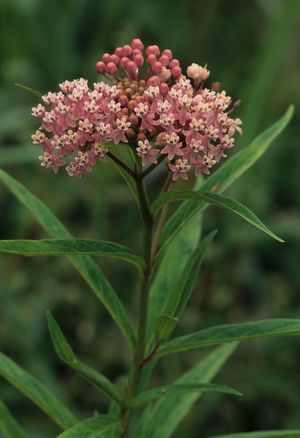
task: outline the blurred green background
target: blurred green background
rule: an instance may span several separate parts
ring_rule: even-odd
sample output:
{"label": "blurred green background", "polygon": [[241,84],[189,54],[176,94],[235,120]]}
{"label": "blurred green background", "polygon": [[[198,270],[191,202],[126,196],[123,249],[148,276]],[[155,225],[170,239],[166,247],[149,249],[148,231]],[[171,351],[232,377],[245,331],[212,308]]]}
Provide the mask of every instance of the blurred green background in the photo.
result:
{"label": "blurred green background", "polygon": [[[80,180],[42,169],[39,164],[37,146],[30,145],[30,135],[37,125],[30,115],[30,108],[36,104],[36,98],[13,86],[16,81],[42,91],[56,89],[59,82],[81,76],[96,80],[94,64],[103,53],[138,36],[146,43],[172,49],[184,66],[194,62],[208,64],[212,79],[219,82],[235,98],[243,101],[236,113],[244,121],[244,134],[237,144],[236,151],[280,116],[291,102],[296,104],[296,113],[290,125],[261,160],[227,192],[248,205],[287,242],[282,246],[224,211],[212,208],[205,215],[205,232],[217,227],[220,231],[208,254],[191,303],[178,332],[185,332],[216,324],[277,317],[300,317],[300,311],[300,197],[299,54],[300,0],[184,0],[105,1],[95,0],[0,0],[0,166],[22,182],[48,205],[77,237],[119,241],[136,249],[138,215],[129,192],[113,166],[99,164],[94,171]],[[126,371],[126,353],[122,338],[97,299],[64,258],[28,258],[0,256],[0,348],[50,386],[83,417],[95,409],[102,413],[108,407],[95,391],[57,360],[44,322],[46,308],[53,312],[79,356],[116,380]],[[300,345],[299,338],[245,343],[215,380],[239,389],[245,396],[238,399],[213,395],[204,396],[184,421],[173,437],[203,437],[210,434],[281,428],[300,428]],[[0,239],[46,237],[28,212],[0,185]],[[43,414],[2,379],[0,385],[1,396],[21,423],[37,438],[54,437],[58,430]],[[128,265],[100,259],[100,263],[134,318],[136,308],[135,273]],[[199,359],[202,353],[194,352],[162,361],[152,383],[170,382]]]}

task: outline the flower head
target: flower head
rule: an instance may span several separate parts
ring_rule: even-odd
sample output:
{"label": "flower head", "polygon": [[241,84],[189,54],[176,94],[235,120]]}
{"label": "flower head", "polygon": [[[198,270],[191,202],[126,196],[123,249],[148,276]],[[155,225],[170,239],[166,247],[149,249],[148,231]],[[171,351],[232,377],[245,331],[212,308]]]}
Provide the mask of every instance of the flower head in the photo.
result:
{"label": "flower head", "polygon": [[207,68],[194,63],[187,68],[187,76],[183,75],[180,63],[168,48],[162,51],[157,45],[145,47],[139,39],[134,39],[131,44],[116,48],[113,54],[105,53],[96,65],[97,73],[105,75],[106,81],[98,81],[90,88],[87,81],[82,78],[64,82],[59,85],[60,90],[55,93],[50,92],[42,97],[43,103],[32,109],[32,115],[41,120],[41,125],[32,137],[33,143],[41,145],[42,153],[40,157],[42,166],[52,168],[56,173],[61,166],[66,165],[66,170],[69,175],[79,176],[89,171],[96,162],[104,160],[111,144],[129,143],[129,147],[133,147],[143,166],[165,161],[175,180],[179,178],[187,179],[190,171],[194,169],[196,175],[203,173],[208,174],[213,166],[226,156],[227,150],[234,146],[234,136],[236,132],[241,133],[241,119],[230,117],[237,104],[232,105],[232,99],[214,83],[211,90],[204,85],[210,73]]}

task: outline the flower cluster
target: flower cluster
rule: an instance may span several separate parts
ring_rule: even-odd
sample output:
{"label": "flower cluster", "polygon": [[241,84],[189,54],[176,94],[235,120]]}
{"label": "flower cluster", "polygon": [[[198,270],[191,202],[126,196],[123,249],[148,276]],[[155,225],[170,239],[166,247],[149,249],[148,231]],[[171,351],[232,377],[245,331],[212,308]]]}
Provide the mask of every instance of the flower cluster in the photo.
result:
{"label": "flower cluster", "polygon": [[44,105],[40,104],[32,110],[33,116],[41,119],[41,126],[32,137],[34,143],[42,145],[42,153],[40,157],[42,166],[51,167],[56,173],[61,166],[67,164],[66,171],[71,176],[80,176],[91,169],[96,162],[104,160],[111,144],[128,143],[132,147],[144,166],[150,163],[156,164],[164,160],[173,176],[173,180],[180,178],[187,179],[189,171],[193,168],[197,176],[201,173],[210,173],[210,169],[226,155],[228,149],[234,146],[234,135],[236,131],[241,133],[241,119],[229,117],[238,103],[232,104],[232,99],[223,91],[219,91],[219,83],[214,83],[210,90],[203,85],[210,73],[206,68],[193,63],[187,69],[187,76],[183,75],[179,61],[173,58],[172,52],[168,49],[161,52],[158,46],[148,46],[145,51],[141,41],[135,38],[130,45],[118,47],[112,55],[106,53],[96,65],[97,72],[105,76],[106,81],[96,82],[91,90],[86,80],[82,79],[66,81],[59,85],[60,91],[56,93],[49,93],[42,97]]}

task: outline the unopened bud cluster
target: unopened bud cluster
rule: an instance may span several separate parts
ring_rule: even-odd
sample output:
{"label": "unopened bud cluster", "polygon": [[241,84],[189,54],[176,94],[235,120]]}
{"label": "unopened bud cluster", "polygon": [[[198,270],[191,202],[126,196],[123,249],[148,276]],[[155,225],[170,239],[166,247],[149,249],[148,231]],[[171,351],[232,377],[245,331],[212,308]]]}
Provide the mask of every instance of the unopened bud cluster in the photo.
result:
{"label": "unopened bud cluster", "polygon": [[104,80],[93,84],[92,90],[84,79],[63,82],[59,86],[61,90],[55,93],[50,92],[42,97],[44,105],[40,104],[32,110],[33,116],[41,119],[41,126],[32,137],[34,143],[42,145],[42,153],[40,157],[42,166],[51,167],[56,173],[61,166],[66,165],[66,170],[69,175],[79,176],[89,171],[97,161],[103,161],[111,144],[127,143],[132,147],[144,166],[150,163],[158,163],[158,158],[164,159],[173,175],[173,180],[180,178],[187,179],[189,171],[193,168],[197,176],[201,173],[210,173],[210,169],[226,155],[226,151],[234,146],[234,135],[237,130],[241,134],[241,119],[229,117],[237,103],[233,105],[231,97],[227,96],[225,91],[219,91],[219,84],[214,83],[211,90],[203,86],[210,73],[206,68],[193,63],[183,76],[179,61],[173,58],[171,50],[160,51],[157,45],[148,46],[144,51],[144,44],[138,39],[134,39],[131,44],[116,48],[113,54],[104,54],[96,66],[96,71],[104,76]]}

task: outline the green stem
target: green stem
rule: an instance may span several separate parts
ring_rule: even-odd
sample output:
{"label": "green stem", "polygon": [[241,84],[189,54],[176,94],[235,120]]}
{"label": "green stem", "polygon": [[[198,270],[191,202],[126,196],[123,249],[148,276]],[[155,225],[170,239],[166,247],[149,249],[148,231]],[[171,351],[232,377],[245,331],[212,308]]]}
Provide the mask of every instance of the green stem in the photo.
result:
{"label": "green stem", "polygon": [[[129,399],[135,396],[138,391],[139,381],[142,368],[144,364],[144,359],[146,347],[147,321],[148,317],[148,311],[149,291],[151,283],[152,263],[151,253],[152,248],[153,219],[150,211],[149,204],[144,182],[142,178],[142,173],[139,165],[136,182],[143,227],[143,253],[146,266],[145,268],[143,277],[141,281],[139,295],[138,323],[137,324],[137,345],[127,394]],[[132,409],[128,407],[123,414],[123,429],[121,433],[121,437],[126,437],[128,430],[132,412]]]}

